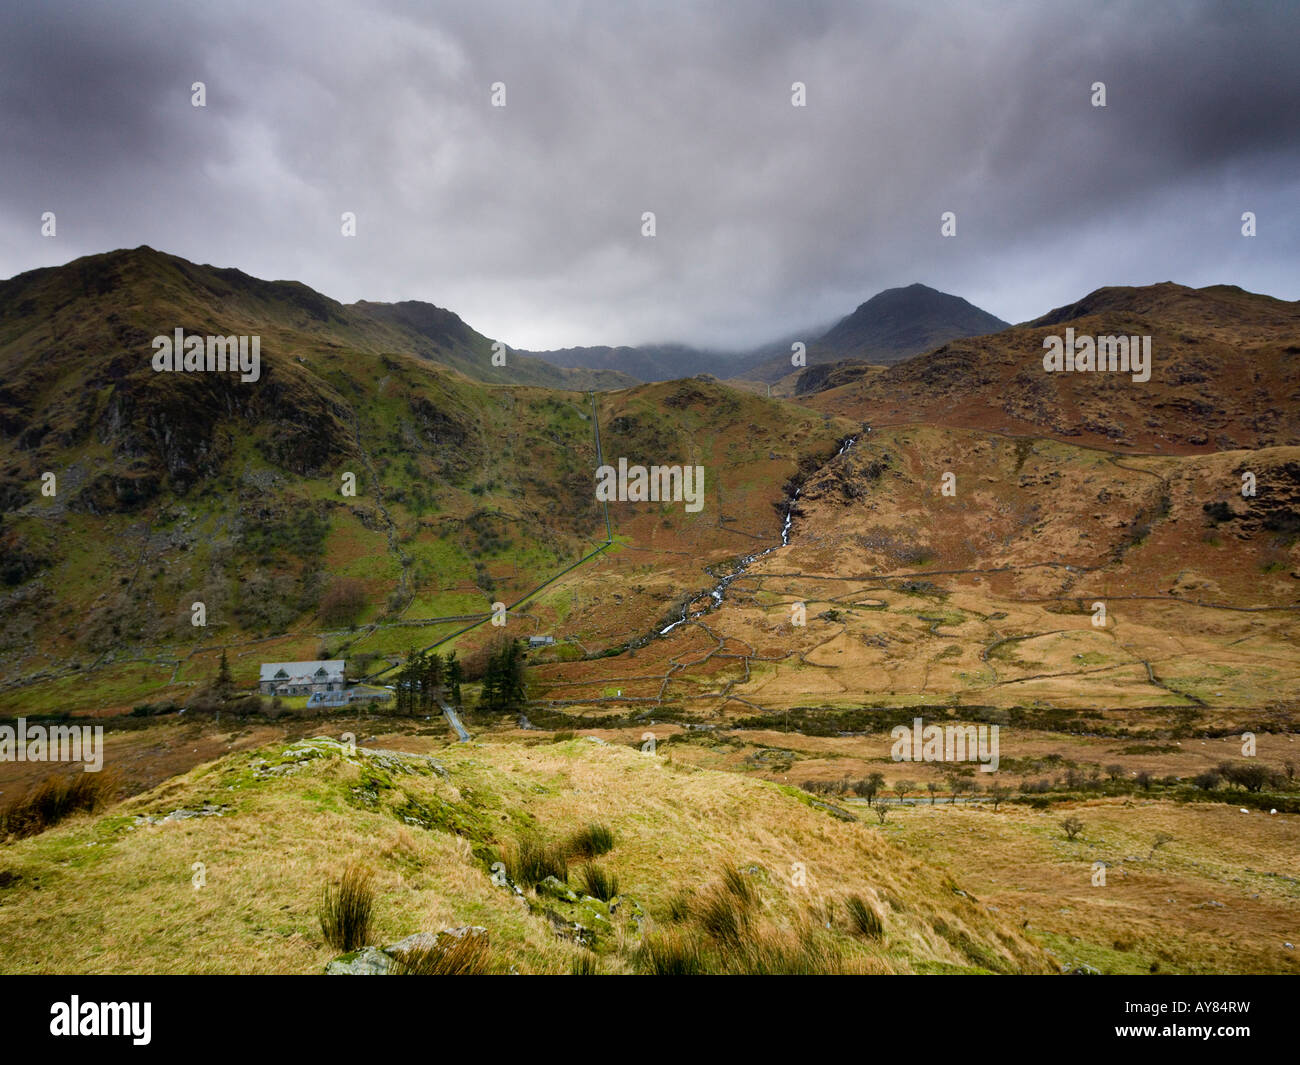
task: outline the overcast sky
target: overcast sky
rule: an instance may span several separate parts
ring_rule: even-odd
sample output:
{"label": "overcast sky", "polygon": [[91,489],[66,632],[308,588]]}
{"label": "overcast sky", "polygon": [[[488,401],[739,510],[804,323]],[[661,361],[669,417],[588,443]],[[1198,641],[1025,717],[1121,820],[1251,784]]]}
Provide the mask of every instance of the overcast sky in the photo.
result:
{"label": "overcast sky", "polygon": [[[140,243],[269,279],[295,278],[341,301],[423,299],[454,310],[479,331],[522,348],[670,340],[735,349],[835,320],[881,289],[921,281],[1019,322],[1108,284],[1231,283],[1291,300],[1300,298],[1300,5],[1292,3],[954,3],[682,2],[248,3],[0,3],[0,276]],[[43,211],[57,213],[57,237],[39,235]],[[940,236],[941,212],[957,213],[957,236]],[[342,211],[356,212],[357,237],[340,235]],[[1241,236],[1241,214],[1257,213],[1258,237]],[[191,106],[192,82],[206,83],[206,108]],[[657,236],[642,237],[642,212],[656,212]],[[1105,82],[1107,107],[1091,106],[1093,82]],[[506,84],[506,107],[491,106],[492,83]],[[791,106],[794,81],[806,83],[806,107]]]}

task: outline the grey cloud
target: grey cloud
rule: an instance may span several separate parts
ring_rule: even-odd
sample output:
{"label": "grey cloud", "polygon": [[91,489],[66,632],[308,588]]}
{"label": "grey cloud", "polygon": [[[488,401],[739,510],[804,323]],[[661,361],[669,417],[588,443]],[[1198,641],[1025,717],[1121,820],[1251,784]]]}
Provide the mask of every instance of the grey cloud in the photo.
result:
{"label": "grey cloud", "polygon": [[[1107,283],[1224,282],[1298,299],[1295,113],[1300,113],[1300,75],[1290,54],[1300,19],[1293,7],[1259,4],[661,4],[487,3],[464,4],[49,5],[5,17],[0,64],[0,275],[139,242],[268,277],[294,277],[339,299],[424,299],[455,310],[479,330],[524,347],[673,340],[737,348],[835,318],[880,289],[919,280],[965,297],[1008,320],[1025,320]],[[1245,242],[1237,220],[1247,208],[1260,214],[1260,237]],[[40,211],[59,212],[59,237],[39,237]],[[939,237],[941,211],[958,212],[958,238]],[[189,107],[191,81],[207,82],[209,107]],[[339,237],[339,214],[357,212],[359,237]],[[791,82],[808,84],[808,108],[790,107]],[[489,107],[489,85],[506,82],[508,107]],[[659,236],[640,237],[640,214],[656,211]],[[1108,107],[1089,106],[1092,81],[1107,83]]]}

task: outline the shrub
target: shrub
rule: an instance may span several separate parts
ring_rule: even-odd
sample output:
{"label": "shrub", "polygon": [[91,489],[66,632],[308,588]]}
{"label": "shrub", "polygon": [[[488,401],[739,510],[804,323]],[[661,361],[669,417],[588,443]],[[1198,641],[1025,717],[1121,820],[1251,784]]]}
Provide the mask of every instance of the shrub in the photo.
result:
{"label": "shrub", "polygon": [[1149,853],[1149,858],[1154,856],[1157,850],[1175,840],[1173,836],[1163,832],[1158,832],[1155,837]]}
{"label": "shrub", "polygon": [[1250,792],[1260,792],[1266,787],[1280,785],[1280,776],[1262,764],[1256,763],[1233,764],[1224,762],[1220,764],[1219,771],[1227,782]]}
{"label": "shrub", "polygon": [[588,860],[603,855],[613,849],[615,841],[613,832],[607,826],[593,823],[575,833],[569,840],[567,846],[568,854],[572,857]]}
{"label": "shrub", "polygon": [[848,913],[851,928],[854,933],[867,938],[880,939],[884,932],[882,919],[874,907],[862,896],[854,894],[845,897],[845,906]]}
{"label": "shrub", "polygon": [[1077,837],[1084,827],[1083,823],[1078,817],[1071,815],[1060,822],[1060,826],[1065,834],[1067,840],[1072,841]]}
{"label": "shrub", "polygon": [[319,918],[325,941],[342,952],[354,951],[366,945],[370,932],[374,898],[370,871],[355,863],[348,866],[337,889],[327,885],[324,890]]}

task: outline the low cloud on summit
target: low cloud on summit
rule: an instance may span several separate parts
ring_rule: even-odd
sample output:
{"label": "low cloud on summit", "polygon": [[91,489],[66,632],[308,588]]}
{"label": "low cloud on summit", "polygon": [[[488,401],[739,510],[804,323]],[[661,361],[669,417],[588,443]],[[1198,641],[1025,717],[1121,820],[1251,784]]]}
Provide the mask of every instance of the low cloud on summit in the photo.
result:
{"label": "low cloud on summit", "polygon": [[[455,310],[479,331],[525,348],[668,341],[735,349],[832,321],[881,289],[921,281],[1018,322],[1108,284],[1231,283],[1291,300],[1300,298],[1300,205],[1297,201],[1300,11],[1290,5],[1193,3],[712,4],[476,3],[30,5],[0,18],[0,276],[139,243],[267,278],[294,278],[342,301],[421,299]],[[357,238],[340,237],[341,212],[357,213]],[[957,237],[940,237],[941,212],[957,213]],[[1258,237],[1241,236],[1242,212],[1257,213]],[[57,237],[40,236],[42,212],[56,212]],[[191,107],[192,82],[206,83],[207,107]],[[641,237],[642,212],[656,212],[657,236]],[[490,106],[492,83],[505,82],[507,107]],[[806,83],[807,107],[790,106],[794,81]],[[1107,107],[1090,105],[1093,82],[1106,83]]]}

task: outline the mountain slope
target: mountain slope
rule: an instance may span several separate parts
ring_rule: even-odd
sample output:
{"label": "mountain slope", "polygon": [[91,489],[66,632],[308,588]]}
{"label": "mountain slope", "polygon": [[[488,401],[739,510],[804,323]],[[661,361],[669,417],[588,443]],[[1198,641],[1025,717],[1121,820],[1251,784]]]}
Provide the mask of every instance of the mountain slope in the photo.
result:
{"label": "mountain slope", "polygon": [[891,364],[955,339],[1002,331],[1009,324],[958,297],[916,283],[906,287],[885,290],[862,304],[817,340],[818,349],[835,358],[856,358],[879,364]]}
{"label": "mountain slope", "polygon": [[558,367],[616,372],[644,382],[668,380],[692,376],[704,372],[720,373],[736,361],[734,357],[681,344],[658,344],[631,346],[598,346],[576,347],[543,351],[520,351],[521,355],[541,360]]}
{"label": "mountain slope", "polygon": [[526,351],[506,348],[506,366],[493,366],[493,342],[472,329],[455,313],[425,302],[407,301],[391,304],[361,301],[348,308],[374,320],[396,328],[416,338],[411,346],[416,353],[459,370],[473,379],[500,384],[528,384],[579,390],[620,388],[636,384],[640,376],[613,360],[609,364],[549,361]]}
{"label": "mountain slope", "polygon": [[[950,340],[995,332],[1006,328],[1008,324],[964,300],[919,284],[885,290],[870,298],[805,347],[808,368],[849,360],[862,360],[875,365],[889,365],[934,348]],[[779,354],[764,360],[742,376],[773,384],[792,372],[788,343]]]}
{"label": "mountain slope", "polygon": [[[1300,305],[1222,285],[1199,289],[1166,283],[1138,288],[1105,288],[1039,319],[990,335],[952,341],[934,351],[890,367],[883,372],[819,392],[808,400],[815,408],[876,423],[925,422],[1043,436],[1099,446],[1183,452],[1300,444]],[[1068,327],[1077,336],[1151,336],[1151,378],[1144,383],[1123,372],[1049,372],[1044,369],[1044,339],[1063,336]]]}
{"label": "mountain slope", "polygon": [[[227,646],[238,683],[250,682],[259,656],[297,661],[327,655],[377,663],[448,635],[488,614],[494,601],[512,604],[607,541],[604,511],[593,495],[596,457],[593,411],[607,421],[609,461],[707,463],[708,502],[702,516],[655,506],[633,532],[653,539],[681,523],[702,558],[725,557],[753,539],[779,535],[781,487],[810,456],[830,454],[846,426],[834,419],[701,381],[618,392],[597,399],[558,389],[470,380],[491,345],[452,314],[425,304],[343,306],[292,282],[262,282],[236,271],[218,271],[144,249],[98,256],[0,284],[0,667],[0,705],[21,710],[122,707],[167,695],[182,699]],[[158,373],[151,367],[151,337],[180,327],[192,334],[261,336],[260,375],[248,383],[231,373]],[[629,639],[613,603],[598,611],[573,610],[573,621],[597,649]],[[648,625],[664,609],[658,585],[620,580],[616,599]],[[362,604],[349,618],[326,610],[336,584],[359,585]],[[692,582],[702,580],[697,558],[677,556]],[[204,604],[206,625],[192,625],[193,603]],[[570,609],[557,590],[554,609],[564,618]],[[512,353],[504,374],[527,363]]]}
{"label": "mountain slope", "polygon": [[[236,269],[201,265],[143,246],[84,257],[59,267],[36,269],[0,282],[0,364],[9,379],[29,372],[52,357],[61,363],[74,343],[82,354],[99,358],[150,354],[149,339],[179,327],[202,334],[231,335],[266,330],[287,347],[322,342],[328,347],[370,352],[406,352],[451,368],[474,380],[507,384],[531,384],[579,390],[623,386],[632,382],[619,375],[568,371],[519,355],[505,367],[492,366],[492,341],[471,329],[453,313],[424,303],[385,304],[361,302],[348,307],[295,281],[264,281]],[[63,330],[52,333],[48,325],[57,313]]]}

